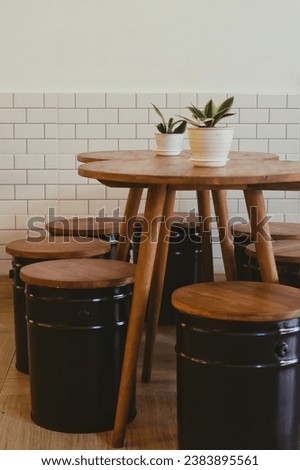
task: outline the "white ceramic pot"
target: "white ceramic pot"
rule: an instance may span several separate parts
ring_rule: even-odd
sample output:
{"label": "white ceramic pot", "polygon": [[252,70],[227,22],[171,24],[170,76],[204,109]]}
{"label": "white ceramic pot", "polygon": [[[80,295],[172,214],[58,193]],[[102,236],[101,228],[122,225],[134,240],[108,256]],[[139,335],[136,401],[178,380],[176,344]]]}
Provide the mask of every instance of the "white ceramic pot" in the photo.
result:
{"label": "white ceramic pot", "polygon": [[166,134],[159,133],[155,133],[156,146],[157,145],[156,155],[163,156],[175,156],[180,154],[181,152],[183,138],[183,134],[172,134],[164,133]]}
{"label": "white ceramic pot", "polygon": [[188,131],[189,141],[192,154],[191,162],[196,166],[205,166],[216,167],[225,166],[228,160],[228,155],[231,147],[233,135],[233,129],[225,127],[220,128],[216,127],[203,127],[199,128],[189,128]]}

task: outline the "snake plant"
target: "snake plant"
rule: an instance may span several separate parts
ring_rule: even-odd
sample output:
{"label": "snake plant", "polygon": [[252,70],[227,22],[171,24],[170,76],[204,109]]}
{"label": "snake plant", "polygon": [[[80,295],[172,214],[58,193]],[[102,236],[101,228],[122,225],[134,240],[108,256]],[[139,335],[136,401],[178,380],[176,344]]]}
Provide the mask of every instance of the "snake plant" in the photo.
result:
{"label": "snake plant", "polygon": [[156,112],[160,117],[162,121],[162,122],[156,125],[157,128],[160,133],[165,134],[182,134],[184,133],[186,129],[187,123],[184,119],[176,120],[176,121],[171,117],[167,122],[165,119],[163,115],[159,109],[152,102],[152,105]]}
{"label": "snake plant", "polygon": [[191,112],[193,119],[191,119],[181,116],[180,117],[185,120],[185,122],[190,124],[195,127],[213,127],[222,119],[226,117],[234,115],[236,113],[231,113],[230,111],[233,105],[234,97],[230,97],[223,102],[218,106],[215,105],[212,99],[208,101],[204,108],[201,109],[192,104],[187,109]]}

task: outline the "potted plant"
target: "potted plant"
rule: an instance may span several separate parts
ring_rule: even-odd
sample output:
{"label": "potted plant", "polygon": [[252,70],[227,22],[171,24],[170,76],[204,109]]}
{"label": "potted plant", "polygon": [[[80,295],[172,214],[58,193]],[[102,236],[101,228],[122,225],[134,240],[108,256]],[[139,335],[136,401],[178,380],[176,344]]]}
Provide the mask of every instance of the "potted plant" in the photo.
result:
{"label": "potted plant", "polygon": [[225,166],[228,159],[228,154],[230,150],[233,136],[233,129],[228,127],[215,127],[223,119],[236,113],[230,112],[235,97],[230,97],[223,102],[218,106],[215,105],[212,99],[208,101],[204,108],[201,109],[193,105],[187,108],[192,113],[192,119],[179,116],[194,127],[188,129],[188,133],[192,156],[191,160],[195,166]]}
{"label": "potted plant", "polygon": [[167,122],[159,109],[153,104],[151,104],[161,119],[160,123],[156,125],[157,129],[160,132],[155,133],[155,137],[157,148],[156,155],[173,156],[180,155],[183,137],[183,133],[184,133],[186,129],[187,123],[184,119],[177,120],[175,121],[171,116]]}

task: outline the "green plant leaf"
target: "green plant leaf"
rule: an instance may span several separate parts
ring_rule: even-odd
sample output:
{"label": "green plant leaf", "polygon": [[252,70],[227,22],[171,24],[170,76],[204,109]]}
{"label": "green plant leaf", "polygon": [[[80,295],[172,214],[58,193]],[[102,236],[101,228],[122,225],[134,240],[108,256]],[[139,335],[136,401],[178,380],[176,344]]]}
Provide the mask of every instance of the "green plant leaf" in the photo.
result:
{"label": "green plant leaf", "polygon": [[234,98],[233,96],[227,99],[218,107],[217,112],[217,113],[224,110],[224,109],[229,110],[230,110],[233,104]]}
{"label": "green plant leaf", "polygon": [[179,122],[181,123],[175,128],[173,132],[176,134],[183,134],[185,131],[187,126],[187,122],[185,121],[176,121],[174,124],[174,125]]}
{"label": "green plant leaf", "polygon": [[194,118],[200,121],[203,121],[206,117],[205,115],[200,109],[193,105],[191,105],[191,106],[187,108],[192,114]]}
{"label": "green plant leaf", "polygon": [[205,114],[207,118],[211,118],[213,115],[213,107],[214,109],[212,98],[206,105],[204,110],[204,114]]}
{"label": "green plant leaf", "polygon": [[166,125],[162,123],[160,123],[156,126],[158,130],[161,133],[167,133]]}
{"label": "green plant leaf", "polygon": [[161,118],[164,125],[166,125],[166,123],[164,117],[159,109],[160,108],[158,108],[152,103],[151,103],[156,112],[160,117]]}
{"label": "green plant leaf", "polygon": [[171,117],[168,122],[167,128],[167,132],[170,133],[172,133],[172,131],[174,124],[174,119]]}

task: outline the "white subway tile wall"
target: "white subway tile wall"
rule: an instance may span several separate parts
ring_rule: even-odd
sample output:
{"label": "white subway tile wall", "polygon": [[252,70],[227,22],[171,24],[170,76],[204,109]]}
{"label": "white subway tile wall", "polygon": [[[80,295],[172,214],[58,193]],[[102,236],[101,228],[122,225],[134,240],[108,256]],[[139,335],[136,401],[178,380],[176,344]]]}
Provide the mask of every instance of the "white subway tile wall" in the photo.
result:
{"label": "white subway tile wall", "polygon": [[[10,258],[5,252],[5,246],[9,241],[25,236],[28,226],[43,226],[44,221],[53,216],[97,215],[102,209],[108,215],[123,213],[127,190],[107,188],[93,180],[88,180],[78,176],[76,154],[87,151],[108,150],[154,149],[157,116],[152,107],[154,102],[167,117],[178,114],[187,115],[186,107],[193,103],[201,107],[211,96],[217,103],[229,96],[225,93],[196,93],[189,93],[48,93],[0,93],[0,274],[7,274],[10,267]],[[300,94],[279,93],[275,94],[250,94],[229,93],[235,96],[234,109],[236,114],[228,119],[227,123],[235,129],[232,150],[273,152],[279,154],[281,159],[299,160]],[[298,192],[269,191],[265,193],[267,208],[274,221],[298,221],[299,207]],[[247,217],[242,191],[229,191],[229,208],[231,216]],[[196,209],[196,201],[193,192],[185,191],[178,194],[175,209],[183,211]],[[214,252],[220,259],[220,249],[216,246]],[[188,149],[188,141],[185,135],[183,147]]]}

